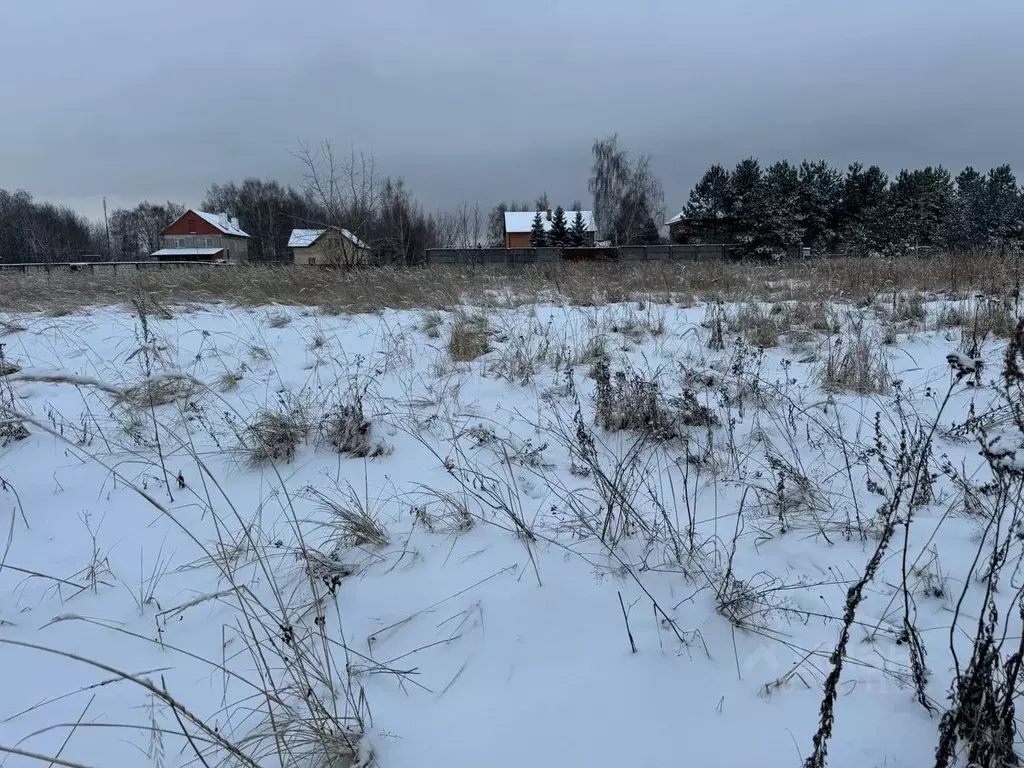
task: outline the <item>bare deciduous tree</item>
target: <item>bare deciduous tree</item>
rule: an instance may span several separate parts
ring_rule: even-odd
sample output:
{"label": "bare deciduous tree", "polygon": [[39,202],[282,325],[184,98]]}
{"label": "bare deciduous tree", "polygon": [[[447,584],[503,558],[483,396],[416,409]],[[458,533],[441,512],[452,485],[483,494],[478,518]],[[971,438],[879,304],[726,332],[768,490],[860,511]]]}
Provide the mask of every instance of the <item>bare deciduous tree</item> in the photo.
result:
{"label": "bare deciduous tree", "polygon": [[664,194],[660,183],[651,169],[650,156],[642,155],[632,164],[626,150],[618,145],[617,134],[609,138],[595,140],[592,149],[594,160],[589,188],[594,198],[594,212],[602,238],[611,240],[616,244],[626,245],[641,239],[652,223],[656,224],[664,218]]}
{"label": "bare deciduous tree", "polygon": [[342,158],[338,156],[328,139],[315,148],[304,142],[300,142],[298,150],[293,153],[305,166],[304,182],[307,192],[315,204],[322,209],[325,219],[324,226],[348,230],[364,240],[368,239],[374,223],[379,214],[382,202],[383,184],[379,176],[373,156],[351,147],[348,154]]}

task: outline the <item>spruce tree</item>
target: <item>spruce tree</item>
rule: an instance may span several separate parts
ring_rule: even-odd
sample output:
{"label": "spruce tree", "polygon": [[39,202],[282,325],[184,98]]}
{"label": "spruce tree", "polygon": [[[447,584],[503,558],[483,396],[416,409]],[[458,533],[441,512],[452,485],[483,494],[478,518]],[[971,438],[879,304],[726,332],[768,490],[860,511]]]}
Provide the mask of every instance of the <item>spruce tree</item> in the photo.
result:
{"label": "spruce tree", "polygon": [[649,215],[641,228],[636,240],[637,244],[646,245],[655,245],[660,244],[661,240],[657,225],[653,218]]}
{"label": "spruce tree", "polygon": [[556,247],[562,247],[568,244],[568,231],[564,208],[557,206],[554,212],[553,216],[551,229],[548,233],[548,240],[550,245]]}
{"label": "spruce tree", "polygon": [[568,242],[571,247],[583,247],[587,244],[588,236],[588,231],[582,215],[582,211],[576,210],[573,222],[568,231]]}
{"label": "spruce tree", "polygon": [[548,238],[543,225],[542,215],[540,211],[537,211],[531,227],[530,238],[531,247],[538,248],[546,247],[548,244]]}

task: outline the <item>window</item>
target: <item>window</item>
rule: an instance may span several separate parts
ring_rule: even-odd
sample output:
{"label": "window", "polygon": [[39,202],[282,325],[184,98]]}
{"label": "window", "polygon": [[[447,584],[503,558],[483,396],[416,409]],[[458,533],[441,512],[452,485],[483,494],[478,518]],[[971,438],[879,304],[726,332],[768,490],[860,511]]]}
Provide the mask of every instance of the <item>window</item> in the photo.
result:
{"label": "window", "polygon": [[189,218],[189,234],[196,234],[196,220],[193,218]]}

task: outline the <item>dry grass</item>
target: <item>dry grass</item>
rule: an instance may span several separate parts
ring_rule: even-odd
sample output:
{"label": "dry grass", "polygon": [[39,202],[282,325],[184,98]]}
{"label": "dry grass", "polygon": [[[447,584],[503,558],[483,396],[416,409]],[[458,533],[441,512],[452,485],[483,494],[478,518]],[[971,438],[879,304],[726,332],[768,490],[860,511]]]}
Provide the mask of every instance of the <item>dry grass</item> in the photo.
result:
{"label": "dry grass", "polygon": [[965,329],[970,328],[976,338],[981,339],[988,337],[1007,339],[1013,337],[1017,324],[1017,317],[1013,310],[1005,301],[995,298],[977,298],[973,315],[968,316]]}
{"label": "dry grass", "polygon": [[780,334],[787,332],[792,326],[791,318],[784,304],[776,304],[770,307],[752,302],[746,302],[739,305],[735,311],[727,314],[726,326],[731,333],[742,334],[752,346],[767,349],[778,346]]}
{"label": "dry grass", "polygon": [[836,338],[830,345],[827,357],[819,372],[822,388],[830,392],[849,392],[863,395],[888,393],[892,379],[882,339],[873,335],[864,328],[862,323],[855,323],[851,333]]}
{"label": "dry grass", "polygon": [[225,269],[185,267],[137,272],[98,267],[95,272],[0,272],[0,310],[68,313],[87,306],[124,303],[142,295],[155,305],[224,300],[242,306],[266,306],[272,303],[320,307],[333,314],[363,312],[381,309],[455,308],[468,303],[480,306],[518,306],[557,296],[573,305],[591,305],[615,298],[670,302],[681,296],[717,296],[725,300],[742,300],[755,295],[769,301],[817,302],[827,299],[866,302],[897,289],[958,296],[980,293],[1002,297],[1017,280],[1017,259],[991,252],[913,258],[843,258],[769,264],[754,262],[711,262],[627,264],[571,264],[488,268],[474,267],[380,268],[349,270],[311,270],[293,267],[248,267]]}
{"label": "dry grass", "polygon": [[0,336],[18,333],[27,330],[26,327],[19,322],[13,319],[8,320],[0,320]]}
{"label": "dry grass", "polygon": [[252,424],[246,427],[243,444],[250,465],[256,467],[275,462],[289,462],[294,459],[297,449],[309,432],[309,424],[305,414],[299,409],[291,409],[287,412],[264,409],[256,414]]}
{"label": "dry grass", "polygon": [[488,318],[482,315],[471,315],[459,312],[453,319],[448,348],[452,360],[456,362],[469,362],[487,353],[490,348],[488,342],[490,327]]}
{"label": "dry grass", "polygon": [[926,321],[927,312],[923,295],[917,292],[897,293],[892,313],[892,319],[898,322],[908,322],[922,324]]}
{"label": "dry grass", "polygon": [[268,319],[268,324],[270,328],[280,329],[286,327],[291,323],[291,319],[289,316],[282,313],[273,313]]}
{"label": "dry grass", "polygon": [[430,310],[422,314],[421,321],[421,329],[428,338],[436,339],[440,338],[440,329],[443,323],[444,317],[442,313],[436,310]]}
{"label": "dry grass", "polygon": [[125,389],[115,396],[115,400],[120,404],[140,408],[146,408],[169,404],[194,395],[198,390],[196,382],[190,378],[178,377],[171,377],[164,379],[157,378],[145,382],[140,385]]}
{"label": "dry grass", "polygon": [[315,503],[317,509],[327,518],[324,526],[330,533],[328,544],[331,548],[336,550],[347,547],[365,547],[379,549],[387,548],[391,540],[386,529],[370,508],[367,501],[359,496],[351,486],[347,486],[334,496],[311,486],[305,489],[304,495]]}
{"label": "dry grass", "polygon": [[240,372],[232,372],[228,371],[219,375],[217,379],[217,387],[220,392],[225,393],[233,391],[237,388],[243,377]]}

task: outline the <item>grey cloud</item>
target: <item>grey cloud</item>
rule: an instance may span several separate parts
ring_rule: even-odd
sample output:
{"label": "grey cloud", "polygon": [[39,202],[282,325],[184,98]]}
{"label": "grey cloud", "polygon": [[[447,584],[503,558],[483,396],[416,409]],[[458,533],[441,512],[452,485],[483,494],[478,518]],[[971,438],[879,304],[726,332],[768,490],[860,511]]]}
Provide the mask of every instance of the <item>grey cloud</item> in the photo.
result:
{"label": "grey cloud", "polygon": [[340,0],[180,0],[172,4],[119,0],[4,0],[0,16],[0,186],[26,188],[40,196],[75,202],[93,215],[102,196],[128,201],[149,197],[198,202],[209,183],[253,174],[298,183],[302,169],[289,152],[299,140],[332,139],[374,152],[384,172],[403,176],[427,208],[449,207],[466,198],[488,206],[500,199],[531,198],[545,189],[556,199],[585,198],[591,140],[617,131],[632,151],[652,153],[672,210],[680,206],[697,175],[711,162],[733,163],[751,153],[764,159],[822,157],[842,165],[857,159],[896,171],[902,166],[1012,163],[1024,176],[1024,150],[1016,135],[1024,115],[1018,80],[1024,68],[1018,30],[1024,29],[1024,5],[1012,0],[971,4],[933,0],[826,2],[734,0],[712,3],[531,0],[515,3],[403,0],[359,4]]}

